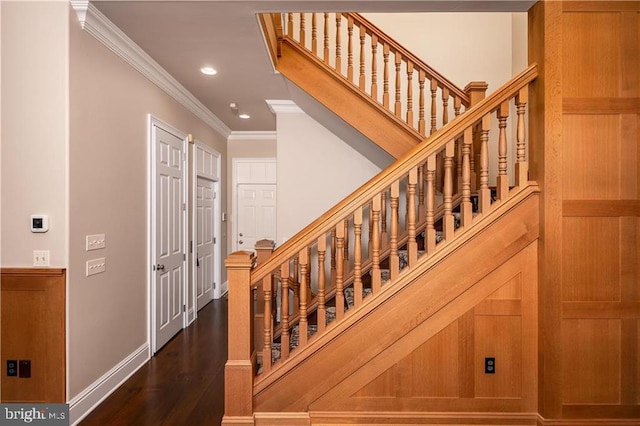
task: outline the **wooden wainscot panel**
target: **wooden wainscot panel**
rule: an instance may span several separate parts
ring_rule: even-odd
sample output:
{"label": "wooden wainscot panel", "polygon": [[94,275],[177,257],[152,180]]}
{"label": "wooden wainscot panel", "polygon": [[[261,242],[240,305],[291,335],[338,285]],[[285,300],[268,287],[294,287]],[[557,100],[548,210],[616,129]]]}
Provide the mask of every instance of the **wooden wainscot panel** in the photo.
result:
{"label": "wooden wainscot panel", "polygon": [[[352,420],[365,413],[383,412],[393,420],[402,410],[414,414],[426,411],[457,412],[452,418],[465,412],[487,412],[487,418],[477,415],[476,422],[489,421],[490,413],[532,413],[536,411],[537,295],[537,244],[533,243],[461,295],[426,322],[413,330],[391,347],[377,356],[311,406],[311,412],[318,410],[326,415],[333,410],[352,413]],[[484,374],[484,357],[495,357],[497,366],[495,374]],[[400,355],[417,341],[424,341],[406,356]],[[472,303],[471,308],[460,312],[457,308]],[[380,373],[379,367],[392,363],[389,367]],[[434,328],[443,323],[448,324],[436,332]],[[416,285],[425,285],[427,281],[421,281]],[[523,419],[526,425],[531,418]]]}
{"label": "wooden wainscot panel", "polygon": [[[66,399],[65,390],[66,371],[65,350],[65,313],[66,271],[61,269],[2,268],[0,272],[1,288],[1,326],[2,344],[0,352],[2,369],[1,392],[2,402],[64,403]],[[8,360],[31,360],[31,378],[7,377],[6,366]]]}

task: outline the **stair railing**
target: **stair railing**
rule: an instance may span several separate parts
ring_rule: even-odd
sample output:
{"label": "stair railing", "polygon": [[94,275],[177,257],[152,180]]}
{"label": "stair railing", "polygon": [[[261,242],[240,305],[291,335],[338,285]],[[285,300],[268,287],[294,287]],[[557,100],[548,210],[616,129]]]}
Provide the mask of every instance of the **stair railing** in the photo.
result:
{"label": "stair railing", "polygon": [[[304,354],[313,348],[312,343],[329,332],[408,271],[443,249],[461,233],[469,229],[475,222],[528,185],[528,165],[526,155],[526,114],[529,86],[537,75],[537,65],[532,65],[498,90],[424,141],[275,250],[266,261],[256,266],[254,255],[248,252],[234,252],[227,259],[229,290],[229,352],[225,375],[225,417],[251,417],[253,389],[277,377],[277,370],[295,364],[296,353]],[[257,299],[263,303],[263,325],[254,324],[255,291],[262,292]],[[437,156],[442,156],[443,193],[436,194]],[[472,148],[475,144],[478,155],[475,161],[476,190],[473,195]],[[290,308],[289,285],[297,286],[297,297],[293,298],[295,306]],[[345,292],[348,286],[354,294],[350,306],[345,306]],[[457,171],[453,161],[458,154],[461,161],[459,181],[456,186]],[[498,121],[497,135],[490,135],[492,118]],[[497,147],[494,157],[490,158],[489,144]],[[474,194],[478,199],[476,212],[471,206]],[[259,366],[257,353],[261,350],[263,356]],[[442,212],[441,219],[435,219],[439,208]],[[509,145],[516,155],[508,156]],[[255,339],[255,333],[262,333],[262,339]],[[277,335],[273,333],[276,326],[282,331]],[[350,250],[344,250],[348,238]],[[508,135],[516,135],[510,143]]]}
{"label": "stair railing", "polygon": [[280,28],[280,40],[294,44],[324,64],[422,136],[428,136],[463,112],[462,108],[470,108],[471,102],[468,87],[462,90],[361,15],[356,13],[332,13],[284,13],[285,23],[279,15],[271,15],[274,21],[270,28]]}

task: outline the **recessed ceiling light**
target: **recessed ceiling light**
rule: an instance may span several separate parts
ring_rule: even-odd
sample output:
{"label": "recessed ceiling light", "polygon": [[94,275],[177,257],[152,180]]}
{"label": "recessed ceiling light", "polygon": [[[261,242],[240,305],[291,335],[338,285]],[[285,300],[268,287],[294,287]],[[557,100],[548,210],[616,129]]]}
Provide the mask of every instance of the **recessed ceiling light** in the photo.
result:
{"label": "recessed ceiling light", "polygon": [[200,69],[201,73],[211,76],[217,74],[217,71],[213,68],[209,66],[205,66]]}
{"label": "recessed ceiling light", "polygon": [[241,114],[240,113],[239,118],[244,119],[249,119],[250,117],[250,115],[246,114]]}

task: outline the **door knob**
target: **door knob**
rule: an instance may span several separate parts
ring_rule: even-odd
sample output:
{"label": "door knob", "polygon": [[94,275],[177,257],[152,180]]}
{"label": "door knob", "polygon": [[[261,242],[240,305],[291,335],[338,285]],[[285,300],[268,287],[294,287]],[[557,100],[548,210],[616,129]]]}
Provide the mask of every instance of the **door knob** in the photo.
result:
{"label": "door knob", "polygon": [[160,271],[164,271],[165,267],[163,264],[158,264],[156,267],[157,270]]}
{"label": "door knob", "polygon": [[241,237],[244,235],[241,233],[239,233],[239,236]]}
{"label": "door knob", "polygon": [[239,244],[243,244],[243,241],[241,240],[240,239]]}

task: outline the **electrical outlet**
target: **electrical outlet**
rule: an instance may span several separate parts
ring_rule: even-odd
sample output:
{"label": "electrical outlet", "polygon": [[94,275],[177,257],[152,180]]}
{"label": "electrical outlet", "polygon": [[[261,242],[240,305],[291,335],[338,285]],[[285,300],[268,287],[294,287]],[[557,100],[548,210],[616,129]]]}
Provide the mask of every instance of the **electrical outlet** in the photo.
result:
{"label": "electrical outlet", "polygon": [[101,249],[106,247],[106,243],[105,234],[97,234],[93,235],[86,235],[86,251]]}
{"label": "electrical outlet", "polygon": [[7,376],[10,377],[17,377],[18,373],[18,361],[16,360],[7,360]]}
{"label": "electrical outlet", "polygon": [[33,253],[33,266],[42,267],[46,267],[50,265],[50,251],[48,250],[34,250]]}
{"label": "electrical outlet", "polygon": [[495,374],[495,358],[493,357],[486,357],[485,360],[485,374]]}
{"label": "electrical outlet", "polygon": [[105,257],[101,258],[90,260],[86,262],[86,276],[89,276],[105,272],[106,268],[106,262]]}

